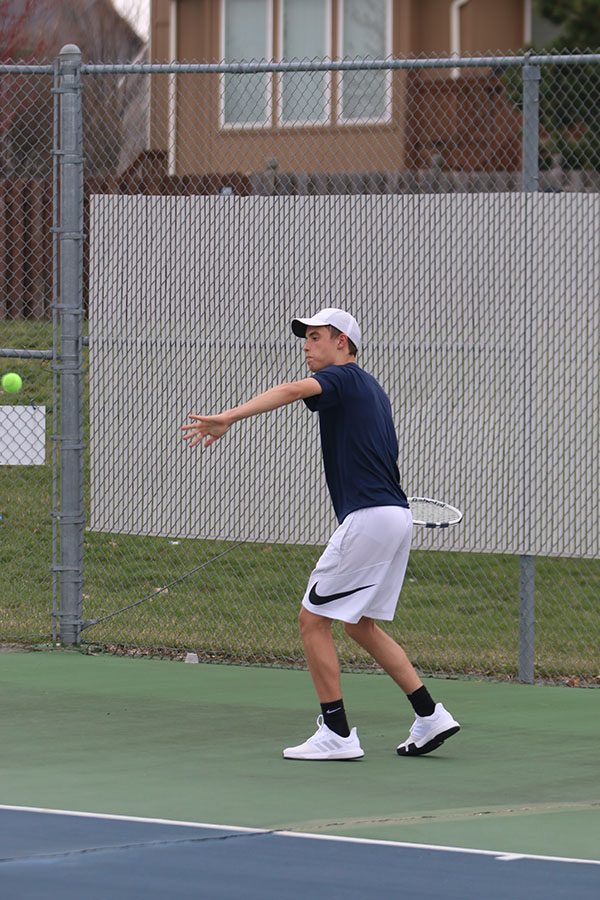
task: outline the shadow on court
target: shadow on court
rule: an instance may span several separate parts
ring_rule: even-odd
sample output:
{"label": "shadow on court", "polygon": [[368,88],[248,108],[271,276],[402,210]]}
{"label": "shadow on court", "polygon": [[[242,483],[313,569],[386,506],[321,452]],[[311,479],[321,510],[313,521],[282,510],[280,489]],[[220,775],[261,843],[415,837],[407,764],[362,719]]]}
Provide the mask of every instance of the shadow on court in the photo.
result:
{"label": "shadow on court", "polygon": [[[240,826],[266,832],[287,831],[498,852],[525,872],[523,855],[600,860],[599,695],[598,690],[435,679],[426,682],[435,699],[442,700],[463,726],[461,732],[430,757],[399,759],[394,748],[407,734],[413,717],[408,703],[387,677],[363,674],[344,675],[343,687],[350,722],[357,725],[366,756],[360,761],[314,763],[282,760],[281,749],[312,734],[318,707],[306,672],[86,656],[74,652],[0,653],[2,745],[0,804],[228,826],[233,833]],[[41,829],[40,843],[10,850],[8,838],[22,827],[14,817],[32,815],[4,809],[0,818],[3,861],[51,853],[57,827],[38,824],[22,829],[30,835]],[[573,893],[574,877],[591,880],[600,896],[600,866],[569,864],[565,897],[587,897],[585,885]],[[257,844],[245,839],[249,854],[268,852],[265,833]],[[555,893],[539,893],[539,897],[562,897],[561,876],[549,874]],[[290,837],[275,846],[278,857],[293,853]],[[314,853],[327,856],[328,841],[316,841]],[[111,832],[105,840],[121,848],[122,835]],[[489,860],[497,856],[482,854],[484,878],[489,878]],[[310,857],[306,837],[298,851],[300,859]],[[466,854],[446,854],[454,867]],[[329,859],[345,853],[336,842]],[[351,856],[361,844],[344,842]],[[91,846],[100,854],[98,838],[90,835]],[[141,867],[147,849],[136,848]],[[172,839],[189,846],[190,835]],[[486,886],[480,896],[493,897]],[[409,892],[416,884],[401,883]]]}

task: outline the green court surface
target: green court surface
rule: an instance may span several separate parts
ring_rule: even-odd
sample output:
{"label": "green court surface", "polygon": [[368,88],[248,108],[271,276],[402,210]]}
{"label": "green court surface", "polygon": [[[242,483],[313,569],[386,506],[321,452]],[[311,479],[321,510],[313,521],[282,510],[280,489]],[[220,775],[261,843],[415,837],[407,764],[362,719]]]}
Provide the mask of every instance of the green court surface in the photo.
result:
{"label": "green court surface", "polygon": [[351,723],[357,725],[366,757],[361,761],[314,763],[282,760],[281,748],[303,741],[313,730],[318,708],[307,672],[85,655],[75,652],[0,652],[0,711],[1,721],[0,804],[92,812],[359,837],[585,859],[600,859],[600,691],[465,680],[428,679],[427,684],[435,699],[443,701],[461,723],[462,732],[429,757],[401,759],[395,753],[396,744],[406,737],[413,716],[408,702],[385,675],[345,674],[344,695]]}

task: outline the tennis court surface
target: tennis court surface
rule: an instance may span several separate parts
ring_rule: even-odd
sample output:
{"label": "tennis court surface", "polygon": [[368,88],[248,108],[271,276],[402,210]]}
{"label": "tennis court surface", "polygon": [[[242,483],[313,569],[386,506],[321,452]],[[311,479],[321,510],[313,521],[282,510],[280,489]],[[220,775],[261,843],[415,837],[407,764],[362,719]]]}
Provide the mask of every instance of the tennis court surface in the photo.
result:
{"label": "tennis court surface", "polygon": [[0,890],[6,898],[157,897],[191,895],[210,898],[390,897],[519,898],[586,900],[600,897],[599,691],[472,681],[428,680],[429,689],[452,710],[463,726],[461,733],[431,756],[403,760],[394,753],[413,719],[408,705],[388,678],[368,674],[344,675],[344,692],[352,723],[358,726],[366,758],[348,763],[309,763],[282,760],[281,748],[310,734],[317,711],[308,674],[297,671],[186,664],[171,661],[85,656],[75,652],[24,653],[0,653],[0,707],[2,734],[0,777]]}

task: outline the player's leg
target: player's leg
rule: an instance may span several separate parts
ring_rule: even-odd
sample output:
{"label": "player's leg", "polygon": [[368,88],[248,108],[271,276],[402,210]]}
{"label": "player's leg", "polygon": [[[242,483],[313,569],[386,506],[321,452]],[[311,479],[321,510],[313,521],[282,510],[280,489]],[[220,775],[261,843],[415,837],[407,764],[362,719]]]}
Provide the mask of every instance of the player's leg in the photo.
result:
{"label": "player's leg", "polygon": [[405,756],[423,755],[437,749],[450,737],[460,731],[460,725],[444,707],[442,703],[435,703],[413,667],[404,650],[369,617],[363,617],[357,624],[345,623],[346,632],[369,653],[405,692],[415,712],[415,718],[408,738],[397,747],[398,755]]}
{"label": "player's leg", "polygon": [[349,636],[368,652],[402,689],[408,696],[421,688],[423,684],[403,648],[389,635],[378,626],[373,619],[365,616],[357,623],[344,623],[345,629]]}
{"label": "player's leg", "polygon": [[318,728],[314,735],[302,744],[286,748],[283,752],[283,758],[309,760],[338,760],[359,759],[364,755],[355,728],[349,729],[341,696],[340,666],[331,630],[332,620],[324,616],[314,614],[302,607],[300,615],[300,629],[308,667],[321,705],[322,714],[317,719]]}
{"label": "player's leg", "polygon": [[318,697],[321,705],[336,700],[341,697],[340,665],[331,630],[332,620],[323,616],[317,615],[302,607],[299,618],[300,630],[307,665]]}

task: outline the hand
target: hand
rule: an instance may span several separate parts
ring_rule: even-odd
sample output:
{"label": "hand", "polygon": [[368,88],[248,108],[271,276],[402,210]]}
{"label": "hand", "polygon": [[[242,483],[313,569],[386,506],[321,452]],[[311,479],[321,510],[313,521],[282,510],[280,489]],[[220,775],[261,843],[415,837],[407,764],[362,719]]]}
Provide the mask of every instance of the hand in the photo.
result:
{"label": "hand", "polygon": [[202,416],[191,414],[189,418],[195,421],[191,424],[183,425],[181,430],[184,431],[183,439],[189,442],[189,446],[193,447],[202,442],[204,447],[208,447],[225,434],[231,424],[226,414],[207,416]]}

